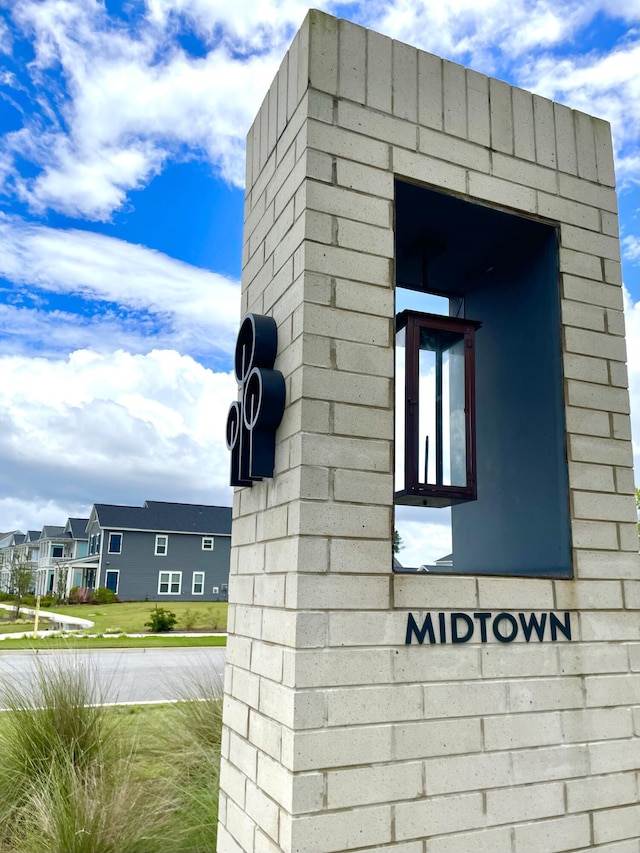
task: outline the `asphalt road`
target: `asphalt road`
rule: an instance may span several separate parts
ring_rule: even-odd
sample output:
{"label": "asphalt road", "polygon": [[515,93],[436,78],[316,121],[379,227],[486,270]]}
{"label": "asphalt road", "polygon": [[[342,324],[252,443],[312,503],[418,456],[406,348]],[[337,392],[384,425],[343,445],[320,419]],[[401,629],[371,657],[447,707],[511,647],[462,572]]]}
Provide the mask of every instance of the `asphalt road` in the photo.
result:
{"label": "asphalt road", "polygon": [[97,684],[96,701],[105,703],[163,701],[197,695],[197,684],[213,680],[222,688],[225,652],[218,648],[177,648],[173,649],[149,649],[70,651],[0,652],[0,709],[4,707],[4,685],[8,683],[23,688],[36,681],[39,670],[80,667],[92,677],[92,682]]}

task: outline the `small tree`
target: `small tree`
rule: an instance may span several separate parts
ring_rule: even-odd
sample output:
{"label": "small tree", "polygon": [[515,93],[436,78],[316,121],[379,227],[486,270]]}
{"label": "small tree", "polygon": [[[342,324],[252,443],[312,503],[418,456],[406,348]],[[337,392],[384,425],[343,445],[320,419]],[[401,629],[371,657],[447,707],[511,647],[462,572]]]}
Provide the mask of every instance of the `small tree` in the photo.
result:
{"label": "small tree", "polygon": [[17,620],[19,618],[21,603],[24,596],[29,592],[33,582],[33,568],[31,563],[14,555],[10,564],[9,573],[9,590],[15,596],[16,604],[13,619]]}
{"label": "small tree", "polygon": [[176,614],[164,608],[160,608],[156,605],[154,610],[150,612],[150,620],[144,623],[146,627],[149,627],[151,631],[155,633],[172,631],[177,621]]}
{"label": "small tree", "polygon": [[399,553],[401,549],[405,547],[401,536],[397,530],[394,530],[393,537],[393,553],[395,554]]}
{"label": "small tree", "polygon": [[54,594],[57,605],[61,603],[67,598],[67,586],[69,571],[68,567],[57,564],[56,569],[55,589]]}

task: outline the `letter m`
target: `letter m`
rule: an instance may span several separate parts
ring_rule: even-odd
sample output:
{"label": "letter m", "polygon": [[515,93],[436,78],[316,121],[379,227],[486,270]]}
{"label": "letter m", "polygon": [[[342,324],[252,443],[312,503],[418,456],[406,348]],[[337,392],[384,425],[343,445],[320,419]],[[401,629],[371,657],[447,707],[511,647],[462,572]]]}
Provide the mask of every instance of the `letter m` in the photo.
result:
{"label": "letter m", "polygon": [[432,621],[430,612],[427,614],[421,628],[419,628],[414,618],[413,614],[409,613],[408,617],[405,644],[411,644],[413,635],[419,644],[423,644],[425,637],[428,631],[430,643],[435,643],[435,638]]}

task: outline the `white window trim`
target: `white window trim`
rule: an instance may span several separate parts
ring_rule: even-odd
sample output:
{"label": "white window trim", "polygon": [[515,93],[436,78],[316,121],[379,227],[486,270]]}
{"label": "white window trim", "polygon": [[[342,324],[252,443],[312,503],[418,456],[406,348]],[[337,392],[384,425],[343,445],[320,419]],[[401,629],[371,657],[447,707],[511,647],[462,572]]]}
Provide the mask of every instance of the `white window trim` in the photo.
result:
{"label": "white window trim", "polygon": [[[160,571],[158,574],[158,595],[180,595],[182,590],[182,571]],[[162,592],[160,588],[162,575],[169,575],[168,584],[168,589],[166,592]],[[177,592],[172,592],[171,587],[173,582],[172,578],[176,575],[179,577],[179,587]]]}
{"label": "white window trim", "polygon": [[118,590],[119,586],[119,580],[120,570],[110,569],[106,569],[105,574],[105,588],[107,584],[107,574],[115,572],[117,575],[115,594],[117,595]]}
{"label": "white window trim", "polygon": [[[157,556],[167,556],[168,552],[168,534],[157,534],[155,538],[155,542],[154,555]],[[165,539],[165,548],[164,553],[158,551],[159,539]]]}
{"label": "white window trim", "polygon": [[[214,551],[214,536],[202,536],[202,551]],[[205,547],[205,542],[211,542],[210,547]]]}
{"label": "white window trim", "polygon": [[[192,574],[192,595],[204,595],[205,585],[205,571],[194,571]],[[200,578],[199,585],[200,583],[201,588],[200,592],[195,592],[196,578],[198,575]]]}
{"label": "white window trim", "polygon": [[[107,552],[109,554],[122,554],[122,546],[123,536],[122,532],[114,532],[109,533],[108,547]],[[111,540],[113,536],[120,536],[120,549],[116,551],[111,549]]]}
{"label": "white window trim", "polygon": [[[59,543],[51,543],[51,548],[50,553],[51,555],[51,559],[64,559],[64,546]],[[63,552],[57,558],[54,554],[54,549],[61,548]]]}

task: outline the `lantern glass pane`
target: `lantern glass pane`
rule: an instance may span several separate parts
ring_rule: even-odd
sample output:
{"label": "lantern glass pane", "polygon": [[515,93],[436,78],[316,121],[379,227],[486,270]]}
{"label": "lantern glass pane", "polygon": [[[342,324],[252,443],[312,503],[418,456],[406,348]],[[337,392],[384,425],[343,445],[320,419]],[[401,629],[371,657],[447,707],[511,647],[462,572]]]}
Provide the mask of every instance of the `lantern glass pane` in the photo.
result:
{"label": "lantern glass pane", "polygon": [[458,332],[420,328],[419,375],[419,408],[418,481],[429,485],[446,486],[466,486],[466,458],[464,336]]}

